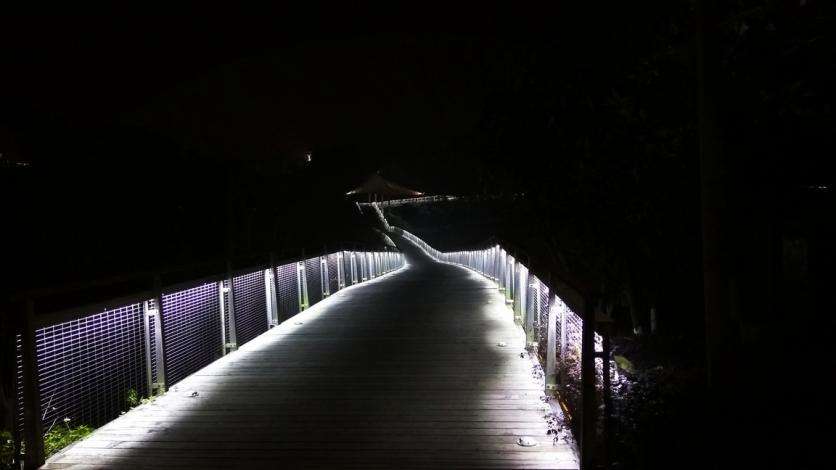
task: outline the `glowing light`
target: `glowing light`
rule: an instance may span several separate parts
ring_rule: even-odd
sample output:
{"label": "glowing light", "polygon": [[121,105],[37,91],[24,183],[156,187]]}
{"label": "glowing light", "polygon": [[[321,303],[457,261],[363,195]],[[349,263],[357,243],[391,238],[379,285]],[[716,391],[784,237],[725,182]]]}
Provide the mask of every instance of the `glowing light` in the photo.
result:
{"label": "glowing light", "polygon": [[523,436],[517,439],[517,445],[524,447],[533,447],[538,445],[537,441],[533,438],[529,436]]}

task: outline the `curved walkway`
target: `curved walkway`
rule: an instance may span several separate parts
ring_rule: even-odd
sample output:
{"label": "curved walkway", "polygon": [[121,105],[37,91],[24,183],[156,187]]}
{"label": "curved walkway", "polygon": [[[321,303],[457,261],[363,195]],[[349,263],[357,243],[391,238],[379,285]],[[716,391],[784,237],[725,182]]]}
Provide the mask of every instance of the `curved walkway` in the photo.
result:
{"label": "curved walkway", "polygon": [[[541,381],[533,379],[531,359],[520,356],[525,339],[492,283],[463,268],[434,262],[417,248],[402,241],[410,265],[394,273],[337,293],[176,385],[163,397],[134,409],[48,461],[45,468],[328,468],[578,468],[573,454],[564,444],[554,445],[546,434]],[[533,436],[540,444],[524,448],[515,443],[520,436]]]}

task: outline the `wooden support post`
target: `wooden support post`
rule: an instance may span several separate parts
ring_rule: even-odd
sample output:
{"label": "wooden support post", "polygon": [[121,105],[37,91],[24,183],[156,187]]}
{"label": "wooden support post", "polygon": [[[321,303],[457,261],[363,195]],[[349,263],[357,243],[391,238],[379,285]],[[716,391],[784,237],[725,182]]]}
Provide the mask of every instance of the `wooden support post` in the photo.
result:
{"label": "wooden support post", "polygon": [[561,366],[559,372],[559,383],[561,388],[561,392],[565,394],[565,387],[568,381],[567,369],[565,363],[567,344],[567,317],[565,307],[559,314],[560,329],[559,346],[559,356],[561,359]]}
{"label": "wooden support post", "polygon": [[272,299],[274,303],[274,317],[273,315],[274,325],[278,325],[283,320],[280,307],[279,278],[274,254],[271,252],[270,259],[270,267],[273,291],[272,294]]}
{"label": "wooden support post", "polygon": [[603,419],[604,430],[603,434],[606,464],[611,463],[611,433],[612,429],[611,422],[612,409],[610,368],[611,366],[610,356],[611,352],[611,332],[612,326],[611,322],[607,322],[602,325],[601,329],[603,348],[602,354],[603,390],[604,414]]}
{"label": "wooden support post", "polygon": [[581,470],[592,469],[594,464],[594,448],[596,420],[595,385],[595,352],[594,343],[595,321],[595,306],[593,300],[590,296],[586,296],[584,303],[582,337],[581,378],[582,383],[581,408],[581,440],[580,444],[581,458]]}
{"label": "wooden support post", "polygon": [[[19,466],[23,461],[22,454],[22,443],[23,437],[21,434],[21,427],[18,420],[20,419],[18,412],[21,408],[23,404],[20,400],[19,394],[13,386],[11,396],[11,405],[10,410],[12,419],[11,422],[11,431],[13,439],[14,451],[13,463]],[[18,344],[17,337],[25,330],[17,319],[10,319],[13,326],[10,339],[9,352],[14,351],[15,362],[15,370],[17,367],[17,357],[21,355],[22,351],[22,344]],[[0,319],[0,324],[2,324],[3,319]],[[17,386],[23,385],[19,383]]]}
{"label": "wooden support post", "polygon": [[34,310],[34,303],[33,299],[26,299],[25,304],[25,320],[22,337],[23,355],[24,430],[24,441],[26,448],[24,459],[25,468],[38,468],[45,463],[45,455],[43,437],[43,432],[38,375],[37,352]]}

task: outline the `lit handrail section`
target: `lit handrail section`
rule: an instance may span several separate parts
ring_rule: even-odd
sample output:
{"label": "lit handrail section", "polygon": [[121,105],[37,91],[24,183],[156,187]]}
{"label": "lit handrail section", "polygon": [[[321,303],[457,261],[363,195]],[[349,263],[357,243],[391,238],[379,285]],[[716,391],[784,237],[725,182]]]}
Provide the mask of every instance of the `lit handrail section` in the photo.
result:
{"label": "lit handrail section", "polygon": [[[460,266],[470,269],[493,281],[501,292],[505,293],[506,302],[513,312],[514,318],[525,331],[529,350],[536,354],[543,370],[544,386],[548,392],[557,392],[562,402],[567,406],[570,416],[580,416],[582,339],[584,325],[583,319],[575,312],[545,283],[530,273],[528,268],[499,245],[479,250],[444,252],[439,251],[415,235],[394,225],[392,231],[413,243],[437,261]],[[596,358],[596,385],[603,382],[603,360]],[[603,337],[596,332],[594,336],[595,352],[603,352]],[[615,369],[612,363],[610,374]]]}
{"label": "lit handrail section", "polygon": [[[30,415],[39,418],[43,432],[57,424],[63,426],[68,422],[98,427],[116,418],[139,399],[159,393],[284,321],[340,290],[397,270],[406,264],[401,252],[339,251],[275,266],[262,266],[166,288],[145,299],[139,294],[129,303],[97,310],[80,307],[71,316],[57,315],[58,320],[40,317],[34,329],[38,410]],[[24,406],[25,368],[23,340],[18,334],[16,436],[25,436],[27,426],[37,427],[25,419]],[[363,277],[358,277],[357,260],[363,260]]]}

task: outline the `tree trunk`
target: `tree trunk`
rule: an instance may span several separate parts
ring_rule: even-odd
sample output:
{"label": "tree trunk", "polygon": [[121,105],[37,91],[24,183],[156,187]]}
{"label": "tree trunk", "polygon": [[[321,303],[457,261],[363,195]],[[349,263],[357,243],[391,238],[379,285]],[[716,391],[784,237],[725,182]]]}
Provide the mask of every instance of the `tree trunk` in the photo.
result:
{"label": "tree trunk", "polygon": [[729,251],[727,184],[718,118],[717,75],[715,65],[719,63],[719,57],[715,27],[718,22],[715,0],[701,0],[698,4],[697,14],[698,54],[698,104],[700,175],[702,220],[703,266],[707,375],[709,387],[719,392],[728,386],[730,381],[731,324],[730,317],[730,277],[728,261]]}

